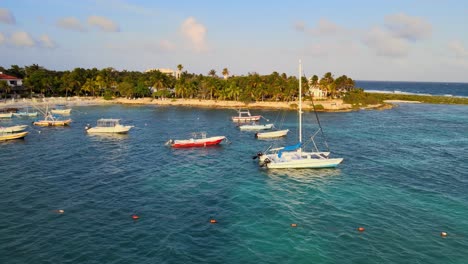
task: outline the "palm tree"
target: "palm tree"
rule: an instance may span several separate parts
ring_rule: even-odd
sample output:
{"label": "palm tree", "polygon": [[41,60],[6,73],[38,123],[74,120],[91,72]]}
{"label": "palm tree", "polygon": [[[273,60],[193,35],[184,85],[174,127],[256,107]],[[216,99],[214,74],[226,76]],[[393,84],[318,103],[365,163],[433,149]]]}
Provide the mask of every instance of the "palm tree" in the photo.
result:
{"label": "palm tree", "polygon": [[0,82],[0,89],[4,91],[5,93],[5,101],[6,103],[7,94],[12,90],[10,90],[11,88],[7,82],[2,80]]}
{"label": "palm tree", "polygon": [[225,81],[229,75],[229,72],[227,68],[224,68],[222,72],[222,76],[223,74]]}
{"label": "palm tree", "polygon": [[180,78],[183,67],[183,65],[182,64],[178,64],[177,66],[178,72],[178,76],[177,74],[176,79],[179,79]]}
{"label": "palm tree", "polygon": [[209,75],[212,77],[215,77],[216,75],[216,71],[213,69],[211,69],[208,74]]}

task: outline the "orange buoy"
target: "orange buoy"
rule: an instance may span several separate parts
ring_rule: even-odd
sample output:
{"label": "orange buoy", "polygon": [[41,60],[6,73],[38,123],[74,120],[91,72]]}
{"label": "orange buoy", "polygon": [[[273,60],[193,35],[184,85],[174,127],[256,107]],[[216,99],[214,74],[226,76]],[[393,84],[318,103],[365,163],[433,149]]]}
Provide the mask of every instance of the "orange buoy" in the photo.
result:
{"label": "orange buoy", "polygon": [[140,217],[138,215],[134,214],[133,216],[132,214],[132,219],[134,220],[138,220]]}
{"label": "orange buoy", "polygon": [[366,231],[365,230],[365,228],[363,227],[358,227],[357,231],[358,230],[360,232]]}
{"label": "orange buoy", "polygon": [[448,234],[445,232],[441,232],[441,234],[439,234],[443,237],[446,237]]}
{"label": "orange buoy", "polygon": [[210,219],[210,223],[212,224],[216,224],[217,222],[218,221],[214,219]]}
{"label": "orange buoy", "polygon": [[297,224],[296,223],[292,223],[291,226],[292,227],[297,227]]}

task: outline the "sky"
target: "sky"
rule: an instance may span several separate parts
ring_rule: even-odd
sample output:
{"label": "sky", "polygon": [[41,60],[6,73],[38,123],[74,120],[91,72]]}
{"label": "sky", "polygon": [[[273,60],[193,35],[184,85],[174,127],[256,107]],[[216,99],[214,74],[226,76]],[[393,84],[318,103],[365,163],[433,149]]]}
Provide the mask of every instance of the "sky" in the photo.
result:
{"label": "sky", "polygon": [[416,81],[468,82],[468,0],[364,0],[342,1],[334,0],[320,1],[308,0],[269,1],[243,0],[232,1],[186,0],[170,1],[128,0],[0,0],[0,66],[8,68],[12,65],[26,66],[35,63],[52,70],[71,70],[76,67],[91,68],[112,67],[119,70],[132,70],[143,71],[150,68],[175,68],[180,63],[188,72],[206,75],[213,68],[220,76],[223,69],[227,68],[232,75],[246,75],[250,73],[268,74],[275,72],[297,75],[298,61],[302,61],[305,76],[320,75],[331,72],[336,76],[345,75],[357,80]]}

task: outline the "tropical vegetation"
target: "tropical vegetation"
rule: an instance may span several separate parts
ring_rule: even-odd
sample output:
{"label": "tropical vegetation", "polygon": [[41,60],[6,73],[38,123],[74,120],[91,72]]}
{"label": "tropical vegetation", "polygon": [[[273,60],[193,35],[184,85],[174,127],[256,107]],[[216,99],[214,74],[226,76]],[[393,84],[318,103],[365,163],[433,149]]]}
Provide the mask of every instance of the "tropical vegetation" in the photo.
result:
{"label": "tropical vegetation", "polygon": [[[146,97],[166,97],[223,100],[231,100],[247,102],[258,101],[292,101],[298,98],[298,78],[294,76],[288,76],[284,73],[274,72],[268,75],[261,75],[257,73],[249,73],[244,76],[231,76],[227,68],[222,69],[221,73],[223,77],[219,77],[215,69],[211,69],[206,75],[190,73],[186,71],[182,72],[184,67],[180,64],[176,66],[177,73],[170,75],[157,71],[144,72],[123,70],[119,71],[113,68],[93,69],[76,68],[70,71],[58,71],[50,70],[36,64],[23,67],[13,65],[8,69],[1,67],[0,69],[3,73],[23,79],[23,84],[29,92],[29,96],[102,96],[106,98],[119,97],[129,97],[133,98]],[[333,77],[332,73],[328,72],[320,80],[316,74],[309,79],[302,77],[304,95],[307,95],[310,85],[323,90],[331,97],[339,97],[355,88],[355,84],[352,79],[344,75],[337,78]],[[10,92],[2,89],[4,96]]]}

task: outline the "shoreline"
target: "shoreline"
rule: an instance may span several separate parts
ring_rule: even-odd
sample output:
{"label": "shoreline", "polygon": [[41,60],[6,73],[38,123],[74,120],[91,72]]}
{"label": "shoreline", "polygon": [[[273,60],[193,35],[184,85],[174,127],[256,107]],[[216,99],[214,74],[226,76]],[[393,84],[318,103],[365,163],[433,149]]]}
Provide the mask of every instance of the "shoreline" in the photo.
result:
{"label": "shoreline", "polygon": [[[71,97],[67,98],[59,97],[48,97],[50,98],[32,99],[8,100],[5,102],[0,103],[0,108],[22,108],[30,106],[36,106],[43,107],[47,105],[54,108],[54,105],[65,104],[71,106],[104,105],[118,104],[129,105],[147,105],[170,106],[182,106],[193,107],[237,109],[241,108],[258,109],[288,109],[293,110],[297,109],[298,101],[286,102],[259,102],[245,103],[237,101],[204,100],[200,99],[164,99],[142,98],[129,99],[127,98],[117,98],[110,100],[105,100],[101,97],[91,98],[93,97]],[[317,111],[328,112],[346,112],[362,110],[374,110],[391,109],[393,105],[387,103],[375,105],[370,105],[357,108],[345,103],[340,99],[331,99],[327,100],[323,100],[313,101]],[[308,111],[313,110],[313,106],[311,101],[303,101],[302,106],[303,110]]]}

